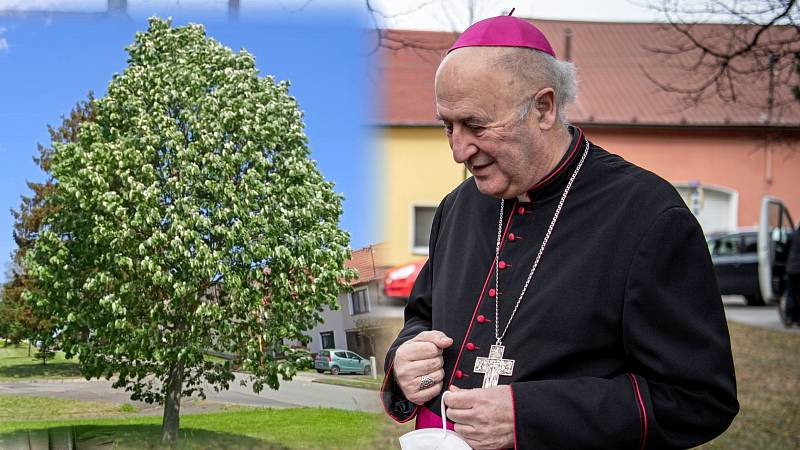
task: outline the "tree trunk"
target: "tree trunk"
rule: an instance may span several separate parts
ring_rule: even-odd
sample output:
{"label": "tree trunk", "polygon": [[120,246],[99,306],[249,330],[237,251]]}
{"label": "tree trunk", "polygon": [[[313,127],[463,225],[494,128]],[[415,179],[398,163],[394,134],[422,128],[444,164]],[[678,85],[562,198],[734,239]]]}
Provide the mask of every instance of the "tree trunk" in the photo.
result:
{"label": "tree trunk", "polygon": [[31,342],[29,338],[28,340],[28,357],[32,356],[31,355]]}
{"label": "tree trunk", "polygon": [[180,418],[179,419],[182,388],[183,374],[183,366],[182,362],[178,361],[171,367],[167,394],[165,399],[162,426],[162,444],[168,445],[172,445],[176,444]]}

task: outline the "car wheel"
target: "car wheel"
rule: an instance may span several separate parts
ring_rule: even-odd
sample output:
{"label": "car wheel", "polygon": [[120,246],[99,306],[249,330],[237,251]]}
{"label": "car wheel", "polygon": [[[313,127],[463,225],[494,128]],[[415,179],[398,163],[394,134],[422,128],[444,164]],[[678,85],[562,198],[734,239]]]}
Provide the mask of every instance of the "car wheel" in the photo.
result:
{"label": "car wheel", "polygon": [[332,366],[330,370],[332,375],[338,375],[340,372],[340,368],[337,366]]}
{"label": "car wheel", "polygon": [[779,299],[778,307],[778,311],[780,319],[782,323],[785,327],[790,327],[792,324],[792,320],[788,315],[786,310],[787,304],[787,295],[785,292]]}
{"label": "car wheel", "polygon": [[364,369],[363,371],[363,375],[367,375],[371,374],[371,368],[368,364]]}
{"label": "car wheel", "polygon": [[319,373],[324,373],[324,370],[322,369],[317,369],[315,370]]}
{"label": "car wheel", "polygon": [[764,306],[765,304],[764,300],[763,299],[760,294],[756,294],[758,295],[751,295],[745,296],[746,304],[749,306]]}

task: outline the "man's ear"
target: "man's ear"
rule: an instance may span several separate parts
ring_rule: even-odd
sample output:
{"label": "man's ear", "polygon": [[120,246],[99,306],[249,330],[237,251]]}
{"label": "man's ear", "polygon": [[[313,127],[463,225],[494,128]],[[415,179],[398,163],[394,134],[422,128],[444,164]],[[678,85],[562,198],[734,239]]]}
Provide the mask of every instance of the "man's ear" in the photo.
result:
{"label": "man's ear", "polygon": [[549,130],[557,123],[557,108],[555,100],[555,93],[553,88],[545,88],[538,92],[534,98],[534,107],[538,113],[538,120],[540,129],[545,130]]}

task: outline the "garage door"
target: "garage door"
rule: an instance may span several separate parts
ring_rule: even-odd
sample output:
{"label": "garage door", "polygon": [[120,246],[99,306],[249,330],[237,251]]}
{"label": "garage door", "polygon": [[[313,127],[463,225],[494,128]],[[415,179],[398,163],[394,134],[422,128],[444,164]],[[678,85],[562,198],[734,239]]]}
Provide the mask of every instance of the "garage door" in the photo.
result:
{"label": "garage door", "polygon": [[738,194],[734,190],[716,186],[691,185],[686,183],[680,184],[675,183],[676,188],[687,205],[694,212],[706,235],[718,231],[726,231],[735,229],[737,225]]}

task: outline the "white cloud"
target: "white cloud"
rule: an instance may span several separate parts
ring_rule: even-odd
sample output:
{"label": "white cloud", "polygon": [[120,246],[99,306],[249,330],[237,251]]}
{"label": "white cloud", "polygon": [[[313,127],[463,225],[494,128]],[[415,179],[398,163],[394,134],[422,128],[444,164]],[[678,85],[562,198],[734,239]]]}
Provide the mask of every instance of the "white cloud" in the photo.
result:
{"label": "white cloud", "polygon": [[9,51],[9,46],[8,42],[6,38],[2,37],[6,32],[7,28],[3,27],[0,27],[0,53]]}

